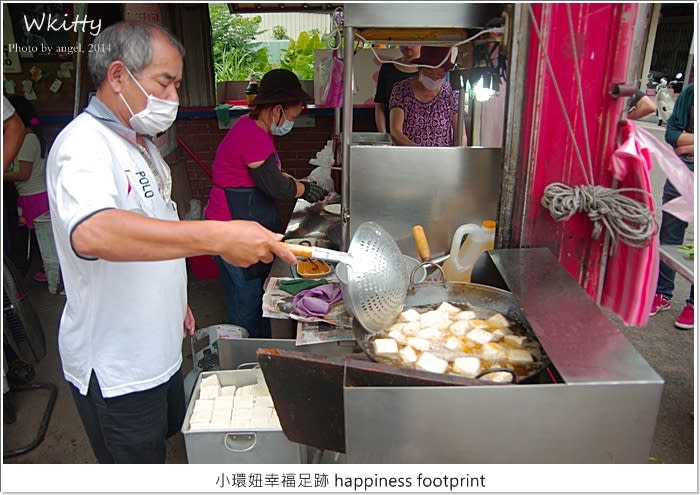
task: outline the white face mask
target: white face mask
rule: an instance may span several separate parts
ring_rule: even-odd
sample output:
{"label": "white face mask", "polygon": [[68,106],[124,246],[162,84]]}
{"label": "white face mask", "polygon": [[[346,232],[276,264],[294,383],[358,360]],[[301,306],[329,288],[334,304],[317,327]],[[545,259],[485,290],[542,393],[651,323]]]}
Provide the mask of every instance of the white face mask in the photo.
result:
{"label": "white face mask", "polygon": [[418,78],[419,82],[425,86],[429,90],[433,91],[438,89],[442,86],[445,81],[444,79],[434,80],[426,76],[421,72]]}
{"label": "white face mask", "polygon": [[141,90],[147,98],[147,105],[143,110],[135,115],[122,93],[118,93],[132,115],[128,122],[134,131],[142,135],[154,136],[166,130],[172,125],[176,118],[179,105],[179,101],[171,101],[158,98],[147,93],[125,65],[126,71]]}

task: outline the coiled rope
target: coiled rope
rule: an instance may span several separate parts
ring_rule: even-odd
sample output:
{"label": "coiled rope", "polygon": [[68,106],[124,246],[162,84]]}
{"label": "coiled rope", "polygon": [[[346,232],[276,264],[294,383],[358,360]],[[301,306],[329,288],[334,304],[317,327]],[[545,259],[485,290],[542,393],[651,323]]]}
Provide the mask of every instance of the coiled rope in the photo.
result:
{"label": "coiled rope", "polygon": [[600,186],[588,185],[571,187],[562,183],[551,183],[545,189],[540,203],[550,211],[552,218],[556,221],[567,221],[575,214],[579,212],[585,212],[594,225],[592,235],[594,239],[598,239],[604,226],[611,235],[612,250],[618,240],[632,247],[645,247],[655,235],[658,229],[658,224],[654,215],[646,205],[620,193],[627,192],[638,192],[649,195],[647,191],[634,188],[612,189]]}
{"label": "coiled rope", "polygon": [[[583,176],[587,184],[573,187],[560,183],[551,183],[545,188],[541,203],[548,210],[555,221],[566,221],[579,212],[585,212],[593,223],[592,238],[598,239],[604,227],[608,231],[610,239],[610,253],[614,252],[617,242],[620,241],[632,247],[645,247],[658,232],[658,225],[654,213],[643,203],[622,194],[624,192],[637,192],[652,197],[646,190],[634,188],[614,189],[593,185],[594,174],[587,129],[584,124],[583,130],[587,156],[587,168],[579,147],[549,56],[543,48],[545,65],[553,83],[553,88],[561,109],[564,121],[570,137]],[[579,105],[584,109],[582,85],[570,6],[566,4],[566,9],[572,48],[575,62],[574,66],[578,92]],[[532,25],[541,47],[546,46],[532,6],[528,3],[528,9]]]}

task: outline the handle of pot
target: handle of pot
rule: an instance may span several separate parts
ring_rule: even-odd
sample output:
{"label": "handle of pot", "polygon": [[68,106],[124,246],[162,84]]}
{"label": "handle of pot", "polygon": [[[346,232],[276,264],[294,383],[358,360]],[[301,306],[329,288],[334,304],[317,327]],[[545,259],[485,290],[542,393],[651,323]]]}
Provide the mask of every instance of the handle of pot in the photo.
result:
{"label": "handle of pot", "polygon": [[414,225],[412,228],[412,232],[413,236],[419,256],[422,261],[425,261],[429,259],[431,255],[431,251],[424,229],[421,225]]}
{"label": "handle of pot", "polygon": [[311,258],[325,260],[333,262],[338,262],[349,263],[351,259],[347,253],[313,246],[307,246],[291,243],[283,243],[295,256],[303,258]]}

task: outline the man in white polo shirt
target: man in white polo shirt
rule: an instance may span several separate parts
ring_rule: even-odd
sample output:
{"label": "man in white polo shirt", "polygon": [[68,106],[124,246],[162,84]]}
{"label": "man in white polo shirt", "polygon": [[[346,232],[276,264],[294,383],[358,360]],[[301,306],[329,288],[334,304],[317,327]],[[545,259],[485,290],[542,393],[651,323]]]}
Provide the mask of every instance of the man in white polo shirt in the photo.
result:
{"label": "man in white polo shirt", "polygon": [[270,262],[276,254],[289,263],[295,263],[294,255],[279,243],[280,237],[254,222],[179,221],[171,193],[171,172],[148,137],[167,130],[176,118],[184,52],[181,44],[159,26],[122,22],[104,29],[93,42],[102,49],[89,52],[88,69],[98,91],[84,111],[59,134],[48,157],[47,181],[54,232],[67,298],[59,329],[59,348],[64,374],[73,391],[74,399],[98,462],[104,463],[164,463],[167,437],[177,432],[184,418],[185,404],[181,365],[182,337],[195,331],[194,318],[187,304],[185,257],[204,254],[219,255],[242,267],[261,261]]}

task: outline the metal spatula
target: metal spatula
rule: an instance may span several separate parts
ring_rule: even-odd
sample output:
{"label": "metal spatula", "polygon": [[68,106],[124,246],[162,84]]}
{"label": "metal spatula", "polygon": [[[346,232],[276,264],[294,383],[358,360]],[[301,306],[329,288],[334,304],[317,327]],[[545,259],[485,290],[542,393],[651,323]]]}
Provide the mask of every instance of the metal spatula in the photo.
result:
{"label": "metal spatula", "polygon": [[358,227],[352,239],[347,253],[323,248],[303,246],[296,244],[285,244],[297,257],[314,258],[347,264],[347,286],[350,311],[364,328],[372,333],[377,333],[392,324],[403,308],[409,283],[404,266],[403,254],[389,233],[375,222],[365,222]]}

